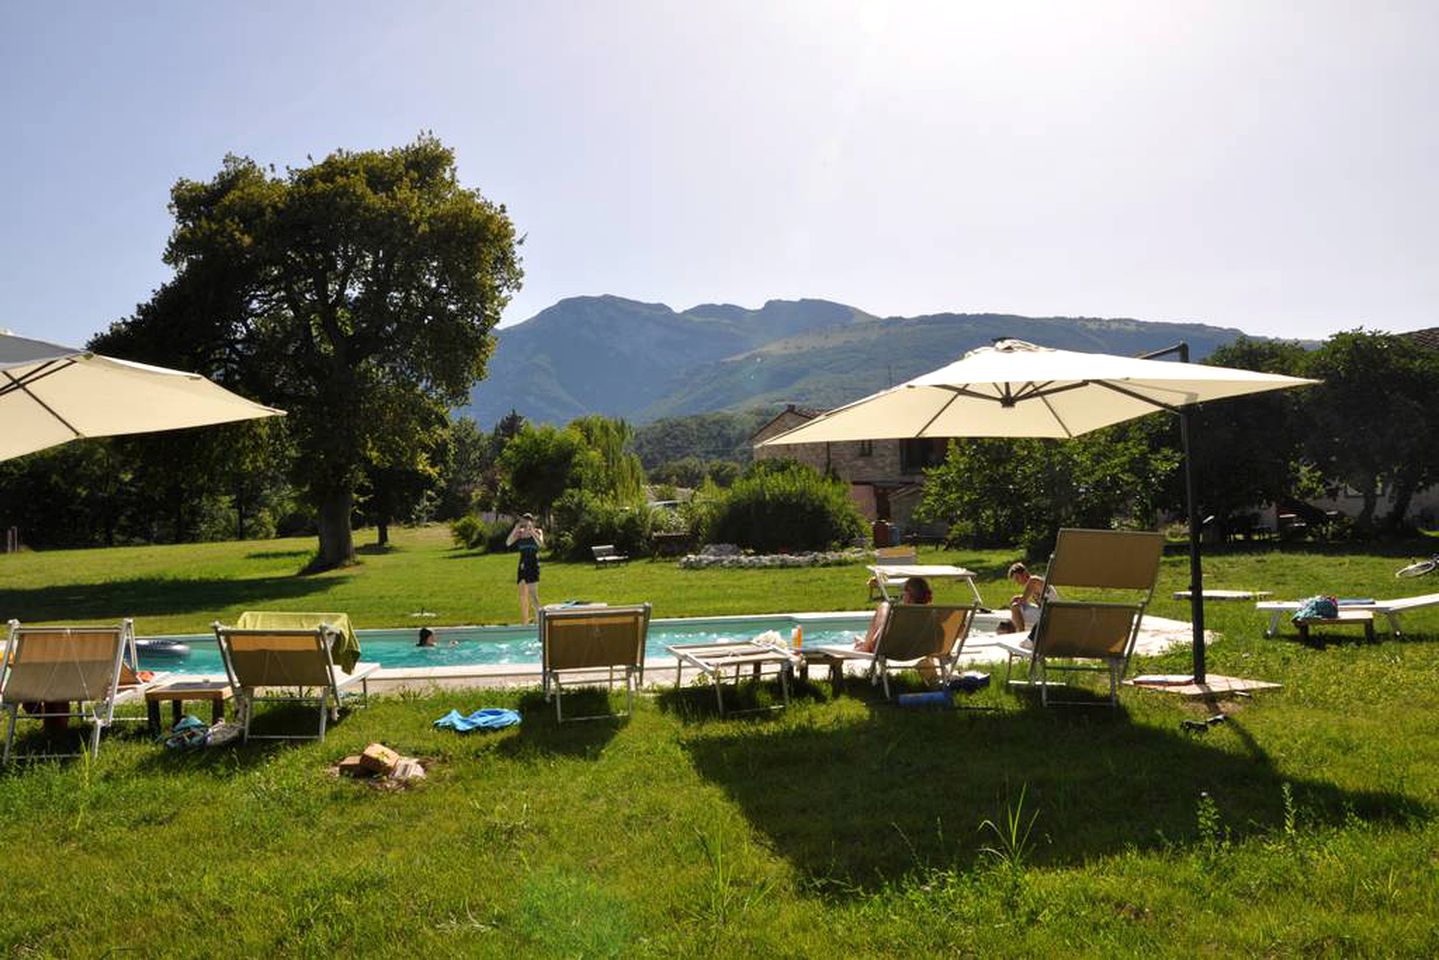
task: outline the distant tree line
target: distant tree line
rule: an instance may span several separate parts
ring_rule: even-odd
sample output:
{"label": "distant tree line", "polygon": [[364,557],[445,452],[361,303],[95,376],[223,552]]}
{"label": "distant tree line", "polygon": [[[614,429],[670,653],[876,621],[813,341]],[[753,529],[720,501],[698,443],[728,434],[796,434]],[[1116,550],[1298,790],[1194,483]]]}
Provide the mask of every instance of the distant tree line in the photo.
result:
{"label": "distant tree line", "polygon": [[[1403,529],[1414,493],[1439,481],[1439,354],[1404,336],[1357,330],[1337,334],[1312,351],[1290,342],[1242,338],[1215,351],[1207,363],[1319,379],[1317,386],[1231,399],[1203,406],[1193,415],[1191,441],[1199,510],[1219,535],[1251,528],[1259,505],[1332,495],[1345,486],[1363,497],[1363,506],[1347,533],[1360,537]],[[945,463],[928,472],[919,517],[952,523],[952,536],[988,543],[1023,543],[1034,553],[1044,553],[1060,526],[1107,526],[1116,522],[1150,526],[1160,510],[1183,515],[1184,499],[1177,417],[1156,414],[1070,440],[952,440]],[[1378,510],[1380,488],[1392,490],[1392,507],[1382,516]]]}

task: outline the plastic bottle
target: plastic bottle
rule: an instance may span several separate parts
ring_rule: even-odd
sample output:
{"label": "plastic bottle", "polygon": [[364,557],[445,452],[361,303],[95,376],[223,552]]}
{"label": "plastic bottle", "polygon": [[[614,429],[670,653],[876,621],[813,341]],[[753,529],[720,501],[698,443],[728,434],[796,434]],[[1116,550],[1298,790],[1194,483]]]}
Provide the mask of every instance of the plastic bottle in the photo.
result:
{"label": "plastic bottle", "polygon": [[802,626],[796,625],[792,633],[791,642],[793,648],[797,650],[802,648],[803,641]]}
{"label": "plastic bottle", "polygon": [[905,707],[948,707],[952,705],[951,695],[948,689],[915,693],[900,694],[897,699],[898,705]]}

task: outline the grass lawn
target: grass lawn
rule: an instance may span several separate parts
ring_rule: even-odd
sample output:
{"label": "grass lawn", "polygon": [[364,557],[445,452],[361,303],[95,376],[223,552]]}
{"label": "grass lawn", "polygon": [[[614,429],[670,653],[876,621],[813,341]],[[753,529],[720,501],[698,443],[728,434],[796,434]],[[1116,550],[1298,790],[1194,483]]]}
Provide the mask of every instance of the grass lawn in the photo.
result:
{"label": "grass lawn", "polygon": [[[790,710],[719,721],[705,689],[667,690],[642,701],[629,721],[556,725],[534,690],[389,697],[346,715],[323,743],[169,754],[126,725],[104,739],[99,760],[18,765],[1,774],[0,944],[13,955],[365,953],[507,956],[1048,955],[1439,955],[1439,666],[1439,609],[1410,615],[1405,638],[1367,645],[1357,629],[1324,633],[1325,647],[1300,646],[1290,631],[1267,641],[1251,604],[1211,604],[1211,671],[1281,681],[1285,689],[1225,705],[1231,718],[1203,735],[1181,732],[1180,721],[1208,711],[1162,695],[1125,690],[1122,709],[1046,709],[995,686],[965,703],[990,709],[916,713],[884,704],[860,683],[833,697],[825,685],[804,686]],[[0,556],[0,616],[43,622],[135,616],[142,633],[197,631],[246,607],[348,610],[359,627],[406,625],[422,605],[444,623],[514,621],[513,557],[480,557],[451,549],[442,530],[415,530],[350,571],[299,578],[309,540]],[[687,572],[643,560],[615,570],[545,563],[543,599],[653,600],[658,616],[861,607],[864,575],[858,567],[762,572]],[[1439,579],[1395,582],[1392,569],[1427,549],[1416,542],[1385,552],[1294,548],[1232,551],[1205,557],[1209,586],[1272,589],[1279,598],[1325,592],[1382,597],[1439,590]],[[329,776],[326,767],[374,739],[432,761],[430,779],[410,790],[384,791]],[[487,705],[519,707],[525,723],[502,733],[461,735],[432,729],[434,717]],[[1007,553],[933,552],[924,557],[981,570],[986,599],[1001,602]],[[1185,607],[1167,597],[1185,581],[1185,557],[1166,557],[1155,613],[1183,618]],[[1187,653],[1135,663],[1134,672],[1179,672]]]}

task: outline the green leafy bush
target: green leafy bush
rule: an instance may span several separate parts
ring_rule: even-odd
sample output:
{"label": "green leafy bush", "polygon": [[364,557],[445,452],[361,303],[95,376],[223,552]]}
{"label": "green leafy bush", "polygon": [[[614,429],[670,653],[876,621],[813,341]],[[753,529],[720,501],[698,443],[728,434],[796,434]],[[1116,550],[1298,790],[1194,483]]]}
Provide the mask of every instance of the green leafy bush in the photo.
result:
{"label": "green leafy bush", "polygon": [[703,524],[702,540],[732,543],[764,553],[824,550],[865,535],[866,523],[842,482],[824,478],[808,466],[791,462],[778,465],[755,465],[747,475],[737,480],[729,490],[719,494],[696,518]]}
{"label": "green leafy bush", "polygon": [[633,556],[647,554],[651,529],[651,511],[643,506],[577,489],[567,490],[555,503],[553,510],[554,530],[551,537],[551,544],[556,555],[569,560],[586,560],[592,558],[591,547],[598,544],[613,544],[619,552]]}
{"label": "green leafy bush", "polygon": [[510,521],[498,520],[488,523],[482,518],[473,514],[468,514],[451,522],[450,526],[452,538],[457,545],[467,549],[488,552],[503,552],[507,547],[506,540],[513,525]]}

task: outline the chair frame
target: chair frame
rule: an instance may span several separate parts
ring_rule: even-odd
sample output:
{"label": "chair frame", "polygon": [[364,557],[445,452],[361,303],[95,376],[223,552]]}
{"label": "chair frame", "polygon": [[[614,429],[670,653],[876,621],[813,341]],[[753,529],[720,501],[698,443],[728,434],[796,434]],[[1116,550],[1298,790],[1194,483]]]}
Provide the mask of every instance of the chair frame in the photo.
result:
{"label": "chair frame", "polygon": [[[635,693],[643,683],[645,649],[652,612],[651,603],[627,606],[600,606],[551,609],[541,608],[538,619],[538,628],[542,649],[542,690],[546,701],[554,701],[557,723],[580,720],[612,719],[629,716],[632,712]],[[602,657],[594,662],[557,665],[551,633],[552,626],[599,619],[620,620],[634,617],[638,624],[635,647],[627,662],[620,662],[618,658]],[[614,689],[617,668],[623,668],[623,681],[626,694],[626,705],[623,712],[564,717],[562,709],[565,674],[578,675],[583,679],[575,682],[574,687],[597,685],[596,671],[607,670],[603,685],[607,691]],[[559,658],[561,664],[569,664],[564,658]]]}
{"label": "chair frame", "polygon": [[[1007,653],[1006,683],[1040,687],[1042,705],[1057,704],[1088,706],[1104,705],[1090,700],[1056,700],[1049,697],[1050,686],[1062,686],[1049,681],[1048,672],[1107,672],[1110,686],[1108,704],[1114,710],[1118,705],[1118,688],[1130,661],[1148,604],[1152,601],[1163,551],[1163,536],[1156,532],[1096,530],[1061,528],[1045,579],[1046,587],[1095,588],[1132,591],[1143,595],[1137,602],[1061,599],[1047,599],[1041,607],[1040,618],[1028,635],[1030,647],[1022,646],[1023,635],[1015,634],[997,644]],[[1072,636],[1097,629],[1109,636],[1124,618],[1129,620],[1124,639],[1117,652],[1098,653],[1086,652],[1083,643],[1070,643]],[[1015,658],[1028,658],[1028,681],[1010,680]],[[1142,544],[1153,552],[1152,570],[1147,553],[1119,554],[1125,547]],[[1100,660],[1100,665],[1073,662],[1053,663],[1049,661]]]}
{"label": "chair frame", "polygon": [[[100,697],[84,697],[86,691],[76,688],[57,690],[52,698],[39,698],[42,703],[66,701],[66,712],[43,712],[27,714],[26,719],[41,721],[53,717],[80,718],[91,724],[89,749],[70,754],[36,754],[25,759],[55,759],[88,755],[98,758],[101,731],[115,721],[114,708],[121,692],[119,688],[121,669],[126,651],[135,652],[133,621],[127,618],[115,626],[22,626],[18,620],[9,620],[8,639],[0,666],[0,707],[8,716],[5,744],[0,762],[6,765],[10,762],[22,701],[13,696],[10,687],[12,672],[16,667],[16,655],[26,645],[46,636],[66,638],[79,634],[113,634],[115,647],[107,681]],[[71,700],[79,705],[78,711],[67,710]],[[18,669],[27,669],[23,661]],[[38,702],[25,697],[24,702]]]}
{"label": "chair frame", "polygon": [[[244,629],[226,626],[215,620],[212,625],[236,704],[236,711],[242,723],[242,743],[252,739],[295,740],[313,739],[323,741],[329,721],[337,721],[344,696],[355,683],[361,684],[361,704],[368,705],[368,677],[380,665],[373,663],[357,663],[354,673],[338,672],[331,653],[333,641],[341,634],[327,623],[310,629]],[[325,678],[311,683],[277,682],[243,683],[241,672],[236,666],[231,638],[258,638],[262,637],[289,639],[309,638],[314,642],[315,666],[323,663]],[[252,734],[250,728],[259,702],[276,703],[319,703],[319,721],[317,734]],[[280,689],[280,693],[257,696],[255,691],[264,688]],[[312,688],[320,690],[318,698],[309,692]]]}
{"label": "chair frame", "polygon": [[[880,547],[875,550],[875,566],[905,566],[918,564],[918,551],[915,545],[899,545],[887,547]],[[885,588],[903,586],[903,578],[896,580],[889,579],[887,575],[878,572],[868,580],[868,602],[885,599],[885,593],[879,582],[879,576],[886,576]]]}

